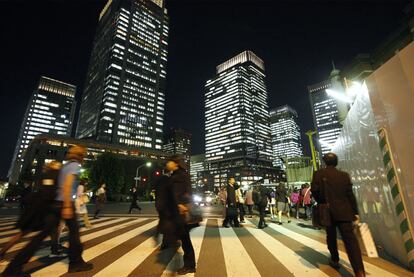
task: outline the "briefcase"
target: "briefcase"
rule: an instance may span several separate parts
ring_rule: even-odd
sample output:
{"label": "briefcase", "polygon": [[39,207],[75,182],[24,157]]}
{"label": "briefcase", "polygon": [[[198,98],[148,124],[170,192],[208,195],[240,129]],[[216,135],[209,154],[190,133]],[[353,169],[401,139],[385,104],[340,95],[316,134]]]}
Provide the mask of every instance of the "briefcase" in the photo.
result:
{"label": "briefcase", "polygon": [[360,246],[361,252],[365,255],[372,258],[376,258],[378,257],[378,253],[374,241],[367,223],[361,223],[357,225],[356,225],[354,229],[354,231],[358,240],[358,242]]}

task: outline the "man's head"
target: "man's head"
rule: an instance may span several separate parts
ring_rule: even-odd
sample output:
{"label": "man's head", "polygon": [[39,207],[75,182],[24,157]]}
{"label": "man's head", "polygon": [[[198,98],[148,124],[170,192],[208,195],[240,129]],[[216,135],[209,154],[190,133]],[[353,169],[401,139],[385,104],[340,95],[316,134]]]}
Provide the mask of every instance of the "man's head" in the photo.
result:
{"label": "man's head", "polygon": [[132,187],[132,191],[135,192],[136,191],[136,187]]}
{"label": "man's head", "polygon": [[233,177],[229,177],[228,182],[230,185],[234,185],[236,182],[235,178]]}
{"label": "man's head", "polygon": [[101,188],[106,188],[106,184],[104,182],[101,186]]}
{"label": "man's head", "polygon": [[75,146],[70,147],[67,153],[66,158],[68,160],[74,160],[80,163],[82,163],[85,157],[86,157],[87,151],[85,147],[75,145]]}
{"label": "man's head", "polygon": [[186,169],[186,166],[181,156],[177,155],[173,155],[168,158],[166,165],[166,169],[170,172],[175,171],[181,168],[182,169]]}
{"label": "man's head", "polygon": [[325,162],[326,166],[331,167],[336,167],[338,164],[338,159],[337,155],[331,152],[326,154],[323,157],[323,161]]}

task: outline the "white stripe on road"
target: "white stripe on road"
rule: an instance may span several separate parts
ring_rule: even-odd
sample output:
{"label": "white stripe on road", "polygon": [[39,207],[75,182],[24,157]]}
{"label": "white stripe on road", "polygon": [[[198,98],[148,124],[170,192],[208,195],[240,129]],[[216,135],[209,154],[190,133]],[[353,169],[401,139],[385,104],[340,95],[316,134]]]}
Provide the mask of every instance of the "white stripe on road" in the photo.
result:
{"label": "white stripe on road", "polygon": [[237,235],[232,228],[219,228],[224,257],[225,257],[225,261],[227,276],[240,276],[259,277],[261,276],[254,263],[245,249],[243,245],[239,239]]}
{"label": "white stripe on road", "polygon": [[[270,222],[269,227],[301,243],[328,257],[330,257],[329,253],[326,245],[318,241],[299,234],[279,225],[274,224]],[[364,262],[365,269],[367,273],[373,276],[390,277],[396,277],[398,276],[389,272],[367,262]],[[346,253],[342,251],[338,251],[340,255],[341,262],[346,264],[348,268],[352,271],[349,260]]]}
{"label": "white stripe on road", "polygon": [[[113,238],[105,241],[99,244],[84,251],[82,256],[85,261],[89,261],[124,242],[136,236],[157,225],[158,223],[157,221],[153,221],[149,223],[127,232]],[[32,274],[34,276],[59,276],[67,272],[68,268],[68,259],[64,259],[64,260],[49,266]],[[103,234],[97,234],[100,232],[89,234],[95,238],[100,236]],[[117,226],[117,227],[114,231],[122,227]],[[134,224],[138,222],[136,220],[132,222]],[[130,221],[128,225],[132,225]],[[143,221],[143,219],[139,221]],[[84,237],[88,237],[88,235]]]}
{"label": "white stripe on road", "polygon": [[[327,275],[309,262],[277,240],[262,230],[244,225],[244,228],[248,230],[252,235],[255,238],[278,260],[295,276],[320,276],[322,277]],[[254,224],[249,220],[244,219],[248,222],[254,226]]]}

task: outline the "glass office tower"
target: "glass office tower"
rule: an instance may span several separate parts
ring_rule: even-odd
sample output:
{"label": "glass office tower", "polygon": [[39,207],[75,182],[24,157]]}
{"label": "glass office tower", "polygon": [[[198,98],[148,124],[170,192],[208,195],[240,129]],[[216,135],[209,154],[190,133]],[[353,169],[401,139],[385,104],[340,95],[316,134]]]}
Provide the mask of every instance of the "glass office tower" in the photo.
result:
{"label": "glass office tower", "polygon": [[332,148],[337,140],[342,129],[342,123],[346,116],[349,108],[349,104],[334,97],[328,94],[327,90],[333,90],[340,94],[344,94],[345,89],[340,77],[340,71],[334,68],[331,73],[329,79],[320,83],[308,86],[308,89],[315,128],[318,136],[318,143],[317,143],[320,154],[323,155],[331,151]]}
{"label": "glass office tower", "polygon": [[98,27],[96,33],[82,100],[78,126],[76,134],[78,138],[91,138],[101,142],[122,144],[153,149],[162,149],[165,96],[165,87],[167,60],[168,34],[168,16],[162,0],[109,0],[100,15]]}
{"label": "glass office tower", "polygon": [[270,110],[270,116],[272,141],[273,159],[273,165],[276,166],[282,167],[283,163],[282,158],[300,157],[304,155],[303,154],[301,142],[301,135],[299,126],[297,122],[298,120],[298,115],[296,111],[291,106],[286,105]]}
{"label": "glass office tower", "polygon": [[18,180],[20,174],[20,170],[24,157],[24,153],[35,136],[43,134],[53,134],[70,136],[71,134],[76,102],[75,103],[76,86],[69,84],[43,76],[41,76],[40,80],[29,101],[21,127],[13,158],[12,164],[9,173],[10,183],[15,185]]}
{"label": "glass office tower", "polygon": [[251,51],[245,51],[222,64],[217,67],[216,75],[205,84],[205,125],[206,159],[210,165],[211,173],[216,176],[214,182],[216,186],[224,184],[227,176],[232,175],[240,176],[242,178],[249,176],[246,182],[256,180],[266,175],[262,169],[270,169],[272,156],[268,106],[267,101],[267,91],[265,83],[265,73],[264,62]]}

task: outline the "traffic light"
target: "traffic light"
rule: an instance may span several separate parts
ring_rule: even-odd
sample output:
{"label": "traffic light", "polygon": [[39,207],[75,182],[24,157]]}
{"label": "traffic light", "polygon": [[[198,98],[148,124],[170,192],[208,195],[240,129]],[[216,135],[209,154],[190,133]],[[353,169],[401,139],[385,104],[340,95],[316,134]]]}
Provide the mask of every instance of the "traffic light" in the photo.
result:
{"label": "traffic light", "polygon": [[144,176],[142,179],[143,182],[146,182],[147,180],[146,176],[145,178]]}
{"label": "traffic light", "polygon": [[156,171],[155,174],[155,176],[160,176],[161,172],[160,174],[160,171]]}

